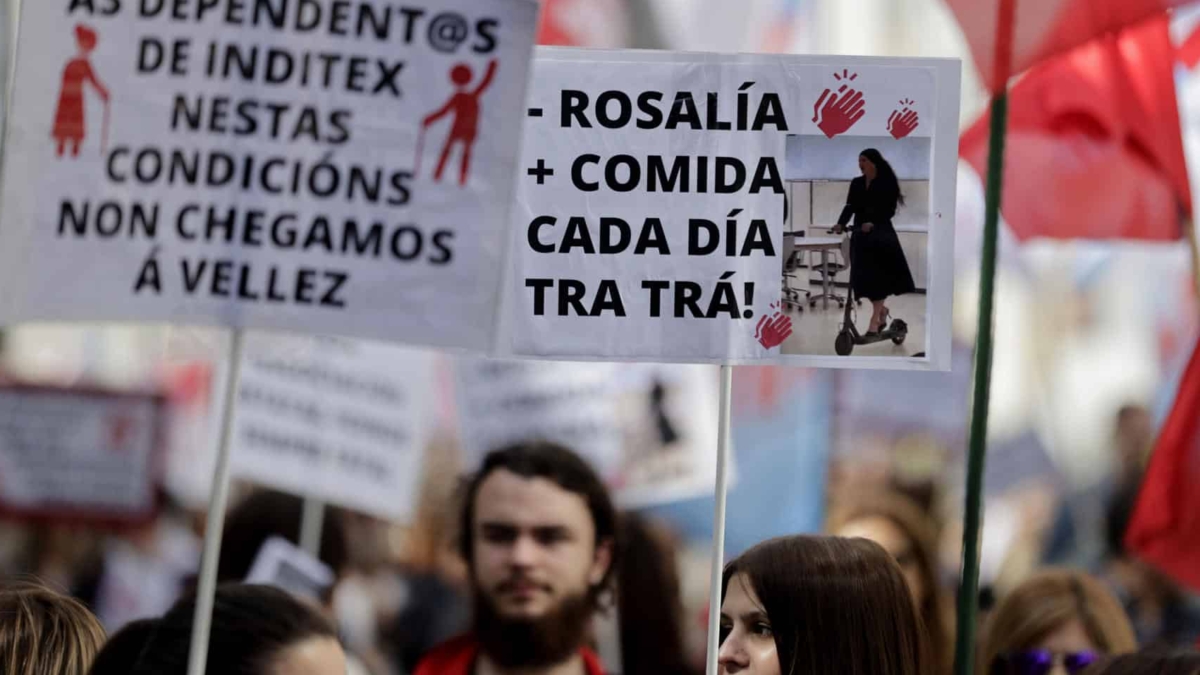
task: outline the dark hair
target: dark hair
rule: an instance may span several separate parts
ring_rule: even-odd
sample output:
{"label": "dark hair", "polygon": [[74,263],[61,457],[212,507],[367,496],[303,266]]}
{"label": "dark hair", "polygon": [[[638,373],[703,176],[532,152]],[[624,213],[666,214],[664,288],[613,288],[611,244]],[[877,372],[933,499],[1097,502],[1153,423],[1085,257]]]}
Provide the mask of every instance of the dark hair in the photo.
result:
{"label": "dark hair", "polygon": [[[263,544],[272,537],[281,537],[295,544],[299,543],[304,501],[300,497],[271,490],[260,490],[243,499],[228,514],[222,537],[222,544],[218,567],[218,580],[222,582],[240,582],[245,580]],[[318,556],[339,578],[345,571],[349,557],[346,531],[339,510],[327,506]]]}
{"label": "dark hair", "polygon": [[887,189],[894,190],[897,204],[903,206],[906,201],[901,191],[898,178],[889,162],[885,159],[879,151],[873,148],[869,148],[862,151],[860,155],[872,163],[876,168],[876,176],[875,181],[880,181],[880,185]]}
{"label": "dark hair", "polygon": [[619,633],[623,672],[662,675],[683,675],[689,672],[684,645],[683,603],[678,568],[676,544],[668,530],[631,511],[621,515],[622,563],[616,578],[619,615]]}
{"label": "dark hair", "polygon": [[[479,490],[484,481],[494,472],[504,470],[526,479],[541,478],[552,482],[564,490],[581,496],[587,503],[595,528],[595,547],[607,542],[616,543],[617,533],[616,513],[607,489],[597,474],[583,459],[563,446],[548,442],[536,441],[512,445],[487,454],[481,468],[465,482],[458,536],[460,554],[472,570],[474,565],[474,511]],[[591,601],[595,606],[604,592],[610,588],[615,570],[619,563],[619,553],[614,545],[613,559],[602,581],[591,589]]]}
{"label": "dark hair", "polygon": [[143,651],[157,628],[158,620],[152,619],[143,619],[128,623],[115,634],[111,636],[94,660],[89,675],[128,675],[138,661]]}
{"label": "dark hair", "polygon": [[[213,608],[209,653],[206,672],[215,675],[262,675],[270,666],[270,661],[287,648],[312,638],[337,639],[333,628],[311,608],[283,591],[265,586],[231,584],[218,587]],[[156,675],[186,672],[195,608],[195,596],[189,596],[179,601],[157,622],[136,663],[128,672],[132,675]]]}
{"label": "dark hair", "polygon": [[1163,653],[1141,653],[1124,655],[1105,660],[1085,671],[1085,675],[1200,675],[1200,654],[1190,651],[1174,651]]}
{"label": "dark hair", "polygon": [[949,603],[938,572],[936,526],[915,502],[900,493],[887,493],[858,495],[835,508],[829,522],[829,533],[834,534],[852,522],[869,518],[881,518],[894,525],[909,542],[914,560],[925,587],[925,597],[917,599],[918,609],[928,632],[937,673],[949,673],[953,665],[953,630],[949,613]]}
{"label": "dark hair", "polygon": [[722,598],[734,576],[745,575],[771,623],[782,675],[925,675],[931,671],[925,632],[902,571],[884,548],[868,540],[832,537],[796,536],[768,540],[752,548],[727,565],[723,573]]}

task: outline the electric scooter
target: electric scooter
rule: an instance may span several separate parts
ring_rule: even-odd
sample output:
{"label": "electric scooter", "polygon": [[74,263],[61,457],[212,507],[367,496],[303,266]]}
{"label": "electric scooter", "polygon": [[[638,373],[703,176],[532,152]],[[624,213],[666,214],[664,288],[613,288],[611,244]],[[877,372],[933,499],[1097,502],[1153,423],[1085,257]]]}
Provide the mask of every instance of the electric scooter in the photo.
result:
{"label": "electric scooter", "polygon": [[854,322],[855,316],[854,303],[850,302],[853,292],[852,287],[848,292],[848,300],[845,306],[843,324],[835,340],[835,351],[838,356],[849,356],[856,345],[866,345],[891,340],[896,346],[904,343],[907,337],[908,329],[907,323],[900,319],[893,319],[890,325],[875,333],[860,334]]}
{"label": "electric scooter", "polygon": [[[844,307],[844,316],[842,326],[835,340],[835,353],[840,356],[849,356],[856,345],[866,345],[891,340],[896,346],[904,343],[907,337],[908,329],[907,323],[900,319],[893,319],[890,325],[883,327],[878,332],[864,334],[859,332],[855,324],[855,306],[861,303],[861,299],[854,297],[853,284],[847,290],[847,300]],[[851,271],[858,262],[852,261]]]}

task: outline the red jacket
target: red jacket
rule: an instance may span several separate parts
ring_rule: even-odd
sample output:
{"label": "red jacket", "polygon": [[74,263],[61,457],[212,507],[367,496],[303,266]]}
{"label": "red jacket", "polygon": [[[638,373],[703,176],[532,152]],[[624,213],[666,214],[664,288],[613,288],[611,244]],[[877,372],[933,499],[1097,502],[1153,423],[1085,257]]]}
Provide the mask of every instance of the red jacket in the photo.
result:
{"label": "red jacket", "polygon": [[[473,637],[468,635],[450,641],[433,650],[418,666],[414,675],[473,675],[472,670],[480,650],[479,644]],[[585,648],[580,650],[587,675],[605,675],[598,657],[591,651]]]}

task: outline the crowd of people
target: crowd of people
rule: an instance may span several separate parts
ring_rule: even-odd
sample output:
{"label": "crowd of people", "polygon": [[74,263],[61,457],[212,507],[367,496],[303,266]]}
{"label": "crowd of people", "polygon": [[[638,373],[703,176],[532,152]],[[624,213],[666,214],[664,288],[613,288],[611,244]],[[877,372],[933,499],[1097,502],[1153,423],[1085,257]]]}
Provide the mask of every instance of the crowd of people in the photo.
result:
{"label": "crowd of people", "polygon": [[[431,505],[428,565],[396,570],[382,556],[381,523],[357,514],[330,508],[317,557],[332,573],[332,583],[309,594],[246,581],[260,549],[275,537],[297,542],[303,506],[298,497],[257,489],[238,501],[225,521],[206,673],[226,675],[651,675],[697,675],[704,669],[686,645],[703,624],[683,607],[677,543],[667,526],[642,514],[619,512],[597,472],[571,450],[552,443],[528,442],[495,451],[436,508]],[[918,498],[898,490],[833,494],[826,534],[785,536],[761,542],[725,564],[721,586],[719,672],[730,675],[947,675],[955,659],[954,584],[938,563],[936,521]],[[1200,674],[1200,655],[1189,651],[1197,636],[1175,605],[1186,604],[1186,594],[1116,552],[1101,569],[1044,568],[1007,591],[980,616],[975,671],[985,675]],[[0,592],[0,662],[6,675],[82,675],[186,673],[196,604],[194,577],[181,574],[176,595],[162,612],[104,625],[94,612],[105,572],[75,574],[68,547],[44,544],[37,577],[7,577]],[[1115,489],[1112,528],[1120,528],[1122,490]],[[165,510],[178,526],[202,529],[177,510]]]}

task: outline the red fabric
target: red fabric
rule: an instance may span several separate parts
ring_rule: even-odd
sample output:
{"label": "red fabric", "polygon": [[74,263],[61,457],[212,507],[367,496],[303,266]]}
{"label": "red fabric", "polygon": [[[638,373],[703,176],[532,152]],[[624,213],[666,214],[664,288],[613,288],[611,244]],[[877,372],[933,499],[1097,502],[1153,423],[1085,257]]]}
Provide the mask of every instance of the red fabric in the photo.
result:
{"label": "red fabric", "polygon": [[1194,69],[1200,61],[1200,27],[1198,27],[1178,46],[1178,60],[1190,69]]}
{"label": "red fabric", "polygon": [[537,39],[537,44],[551,46],[598,47],[623,47],[625,28],[624,0],[542,0],[542,10]]}
{"label": "red fabric", "polygon": [[[1011,64],[1003,64],[1011,74],[1020,73],[1042,60],[1076,47],[1104,34],[1152,17],[1168,8],[1184,4],[1191,0],[1012,0],[1015,5]],[[995,91],[1004,81],[997,81],[996,40],[1000,3],[1006,0],[946,0],[963,30],[976,64],[989,90]]]}
{"label": "red fabric", "polygon": [[1128,548],[1181,583],[1195,590],[1200,590],[1200,489],[1200,414],[1200,349],[1196,349],[1180,383],[1174,404],[1157,441],[1124,539]]}
{"label": "red fabric", "polygon": [[[473,675],[471,669],[479,654],[480,646],[472,636],[463,636],[442,645],[429,654],[418,666],[414,675]],[[591,650],[583,649],[580,653],[583,659],[587,675],[605,675],[598,657]]]}
{"label": "red fabric", "polygon": [[[1191,212],[1191,200],[1174,77],[1174,50],[1169,33],[1168,19],[1164,16],[1115,35],[1109,35],[1034,68],[1012,88],[1009,98],[1009,129],[1006,143],[1003,214],[1017,238],[1060,238],[1172,240],[1182,237],[1181,216]],[[960,154],[986,179],[990,116],[986,114],[961,136]]]}

